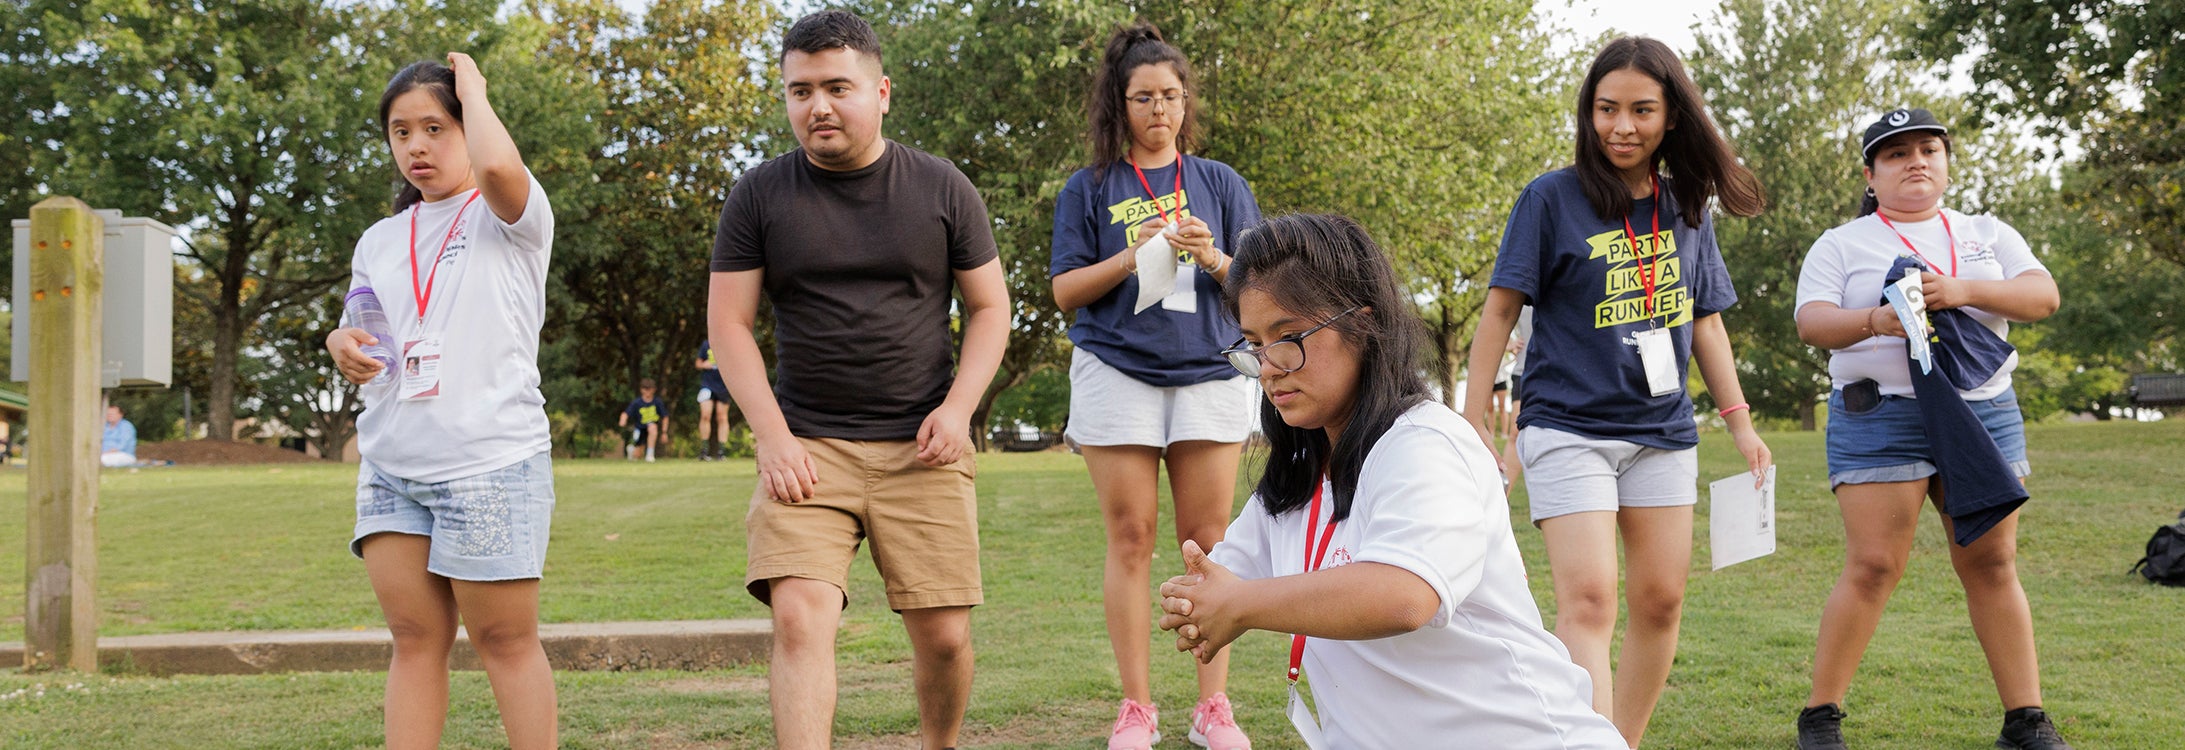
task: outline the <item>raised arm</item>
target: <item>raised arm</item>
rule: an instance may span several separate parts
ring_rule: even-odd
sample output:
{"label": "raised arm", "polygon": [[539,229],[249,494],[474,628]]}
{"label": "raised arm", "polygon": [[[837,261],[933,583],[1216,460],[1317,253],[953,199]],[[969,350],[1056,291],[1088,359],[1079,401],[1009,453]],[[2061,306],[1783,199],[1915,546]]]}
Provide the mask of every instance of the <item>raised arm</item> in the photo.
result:
{"label": "raised arm", "polygon": [[480,193],[489,208],[504,224],[513,224],[524,215],[530,194],[530,178],[518,149],[487,98],[487,85],[474,60],[467,54],[452,51],[448,56],[448,64],[455,74],[457,99],[462,103],[463,127],[468,154]]}

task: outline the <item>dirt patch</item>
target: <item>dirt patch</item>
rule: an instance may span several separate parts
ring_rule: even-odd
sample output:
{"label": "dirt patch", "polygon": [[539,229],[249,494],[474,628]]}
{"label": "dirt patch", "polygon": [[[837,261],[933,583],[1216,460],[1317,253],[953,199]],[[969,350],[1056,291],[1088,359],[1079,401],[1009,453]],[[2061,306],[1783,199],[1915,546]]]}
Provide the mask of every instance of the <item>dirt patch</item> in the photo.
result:
{"label": "dirt patch", "polygon": [[317,463],[321,460],[300,452],[244,441],[191,440],[141,444],[137,453],[140,461],[170,461],[178,465],[222,465],[288,463]]}
{"label": "dirt patch", "polygon": [[657,689],[667,692],[683,694],[754,693],[763,695],[768,689],[767,679],[763,677],[701,677],[665,681],[656,685]]}

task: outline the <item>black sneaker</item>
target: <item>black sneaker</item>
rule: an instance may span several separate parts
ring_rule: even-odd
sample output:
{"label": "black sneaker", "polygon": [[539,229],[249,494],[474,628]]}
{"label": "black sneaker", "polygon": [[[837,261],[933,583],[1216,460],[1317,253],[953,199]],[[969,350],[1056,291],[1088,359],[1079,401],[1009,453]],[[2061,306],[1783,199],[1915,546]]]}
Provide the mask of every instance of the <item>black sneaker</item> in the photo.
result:
{"label": "black sneaker", "polygon": [[1804,708],[1797,718],[1799,750],[1847,750],[1841,731],[1841,721],[1847,715],[1836,703]]}
{"label": "black sneaker", "polygon": [[2028,707],[2009,711],[1999,738],[1995,741],[1995,747],[2005,750],[2071,750],[2071,746],[2060,735],[2043,710],[2038,707]]}

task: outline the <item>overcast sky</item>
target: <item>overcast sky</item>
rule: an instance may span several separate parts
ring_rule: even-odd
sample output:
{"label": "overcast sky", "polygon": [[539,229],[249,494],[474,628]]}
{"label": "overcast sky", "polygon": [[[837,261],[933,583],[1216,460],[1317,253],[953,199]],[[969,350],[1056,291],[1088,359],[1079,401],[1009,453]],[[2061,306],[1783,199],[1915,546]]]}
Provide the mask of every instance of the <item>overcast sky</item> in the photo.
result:
{"label": "overcast sky", "polygon": [[1652,0],[1648,2],[1632,2],[1628,0],[1542,0],[1535,6],[1551,22],[1576,31],[1578,39],[1591,40],[1603,32],[1613,29],[1622,33],[1648,36],[1662,41],[1681,55],[1688,56],[1696,46],[1693,25],[1714,14],[1720,3],[1712,0]]}

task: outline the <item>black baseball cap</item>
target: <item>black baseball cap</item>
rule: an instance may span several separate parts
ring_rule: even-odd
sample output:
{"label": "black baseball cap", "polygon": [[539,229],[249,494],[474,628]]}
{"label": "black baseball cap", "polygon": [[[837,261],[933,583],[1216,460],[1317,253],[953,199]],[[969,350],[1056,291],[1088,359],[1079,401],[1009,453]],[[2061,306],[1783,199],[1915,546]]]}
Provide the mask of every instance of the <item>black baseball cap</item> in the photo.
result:
{"label": "black baseball cap", "polygon": [[1946,135],[1949,130],[1927,109],[1911,108],[1894,110],[1885,114],[1866,129],[1862,138],[1862,157],[1868,161],[1872,160],[1874,151],[1880,143],[1892,136],[1911,131],[1926,130]]}

